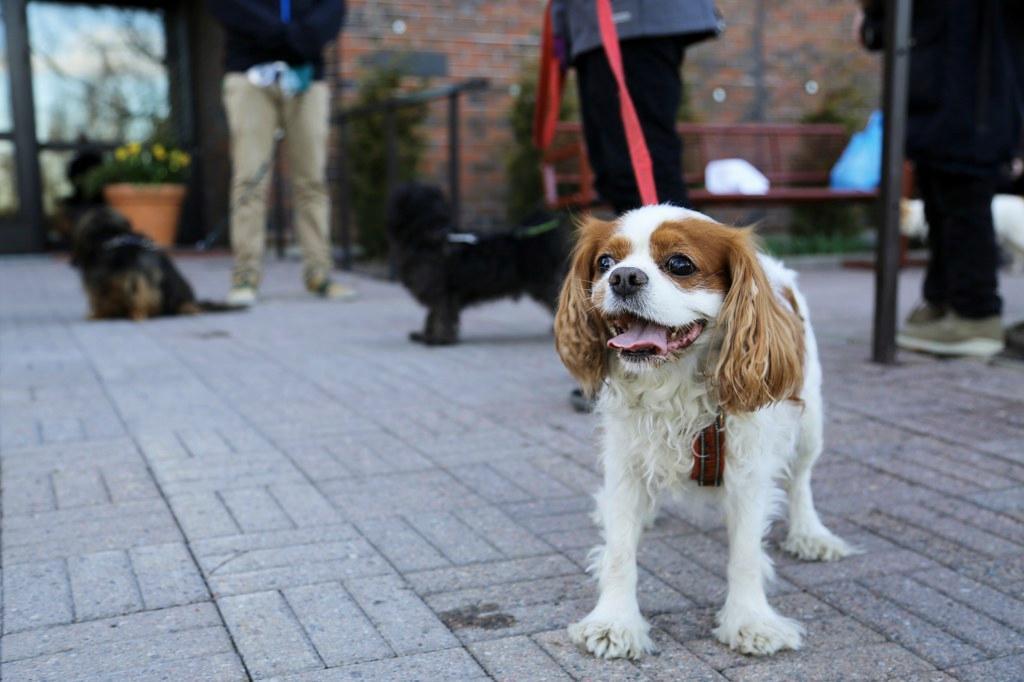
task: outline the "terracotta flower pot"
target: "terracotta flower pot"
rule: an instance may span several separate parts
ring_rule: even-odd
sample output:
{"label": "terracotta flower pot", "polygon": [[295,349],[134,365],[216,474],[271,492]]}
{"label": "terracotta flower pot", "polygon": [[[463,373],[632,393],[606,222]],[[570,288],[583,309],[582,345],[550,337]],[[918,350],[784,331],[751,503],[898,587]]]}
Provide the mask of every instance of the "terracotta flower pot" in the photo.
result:
{"label": "terracotta flower pot", "polygon": [[105,186],[103,192],[107,204],[125,216],[130,222],[136,232],[148,236],[158,245],[166,247],[174,245],[186,187],[181,184],[143,184],[115,183]]}

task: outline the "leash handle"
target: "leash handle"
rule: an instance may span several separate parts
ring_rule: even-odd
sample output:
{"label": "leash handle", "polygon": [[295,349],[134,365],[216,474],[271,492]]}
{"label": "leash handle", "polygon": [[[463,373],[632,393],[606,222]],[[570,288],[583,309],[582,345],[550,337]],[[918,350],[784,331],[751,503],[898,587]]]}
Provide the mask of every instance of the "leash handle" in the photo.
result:
{"label": "leash handle", "polygon": [[[658,204],[656,187],[653,175],[653,164],[633,102],[627,88],[618,37],[614,22],[610,0],[597,0],[596,4],[598,21],[602,43],[609,65],[617,83],[620,105],[620,112],[635,177],[643,205]],[[550,20],[550,12],[546,21]]]}

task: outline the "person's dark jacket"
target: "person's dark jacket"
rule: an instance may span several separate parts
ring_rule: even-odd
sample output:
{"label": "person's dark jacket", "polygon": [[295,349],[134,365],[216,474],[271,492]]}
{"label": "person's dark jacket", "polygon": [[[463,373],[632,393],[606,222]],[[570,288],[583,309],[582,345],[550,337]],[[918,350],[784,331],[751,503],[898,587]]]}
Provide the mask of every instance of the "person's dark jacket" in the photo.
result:
{"label": "person's dark jacket", "polygon": [[[681,36],[689,43],[716,36],[724,29],[724,24],[716,10],[713,0],[612,0],[611,7],[619,41],[639,38]],[[555,0],[552,7],[555,32],[568,44],[569,52],[572,59],[601,45],[595,0]]]}
{"label": "person's dark jacket", "polygon": [[314,69],[314,79],[323,78],[323,48],[339,34],[345,15],[345,0],[207,0],[208,9],[224,28],[226,33],[225,67],[228,72],[242,72],[254,65],[268,62],[283,61],[291,65],[311,64]]}
{"label": "person's dark jacket", "polygon": [[[975,174],[991,174],[1014,155],[1020,141],[1024,93],[1024,2],[997,0],[918,0],[914,5],[908,93],[907,156],[919,164],[956,172]],[[871,49],[881,49],[883,45],[885,2],[867,2],[861,40]]]}

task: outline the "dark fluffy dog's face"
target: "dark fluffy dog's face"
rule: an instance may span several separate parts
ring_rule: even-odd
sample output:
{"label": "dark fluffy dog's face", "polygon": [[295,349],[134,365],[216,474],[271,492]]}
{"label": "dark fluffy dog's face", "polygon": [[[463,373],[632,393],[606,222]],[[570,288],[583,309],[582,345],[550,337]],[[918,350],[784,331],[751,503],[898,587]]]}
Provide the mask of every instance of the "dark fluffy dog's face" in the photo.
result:
{"label": "dark fluffy dog's face", "polygon": [[127,219],[119,213],[107,207],[100,207],[89,211],[81,219],[75,228],[71,261],[71,265],[81,268],[87,267],[95,258],[105,241],[113,237],[131,232],[131,226]]}
{"label": "dark fluffy dog's face", "polygon": [[397,189],[391,199],[388,227],[388,235],[393,244],[400,245],[442,240],[449,231],[451,224],[451,209],[440,188],[416,183],[410,183]]}

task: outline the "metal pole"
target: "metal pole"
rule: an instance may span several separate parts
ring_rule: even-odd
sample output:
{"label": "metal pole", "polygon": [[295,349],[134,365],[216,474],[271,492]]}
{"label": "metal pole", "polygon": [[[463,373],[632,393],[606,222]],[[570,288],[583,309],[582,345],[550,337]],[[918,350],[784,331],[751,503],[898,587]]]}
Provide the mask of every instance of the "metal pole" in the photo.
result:
{"label": "metal pole", "polygon": [[277,258],[281,260],[285,257],[286,237],[286,230],[289,213],[285,205],[286,198],[282,170],[283,166],[282,143],[279,137],[274,148],[276,156],[273,171],[273,182],[274,220],[275,241]]}
{"label": "metal pole", "polygon": [[448,118],[448,128],[449,186],[450,198],[452,209],[452,231],[458,232],[460,228],[461,199],[460,194],[459,133],[459,92],[455,91],[449,95]]}
{"label": "metal pole", "polygon": [[339,147],[338,172],[339,184],[338,193],[340,206],[335,207],[336,214],[339,221],[339,235],[342,252],[342,259],[341,266],[344,271],[352,271],[353,261],[350,218],[349,213],[350,181],[349,174],[348,139],[348,128],[347,121],[343,121],[339,126]]}
{"label": "metal pole", "polygon": [[[398,175],[398,155],[396,135],[396,114],[395,107],[389,102],[385,108],[384,115],[385,133],[386,185],[386,211],[390,212],[391,199],[397,187]],[[397,265],[394,258],[394,254],[389,249],[389,280],[397,280]],[[390,221],[390,214],[386,217]]]}
{"label": "metal pole", "polygon": [[907,103],[907,93],[910,52],[909,42],[912,0],[891,0],[887,5],[885,25],[884,92],[883,100],[884,118],[884,130],[881,197],[882,207],[876,262],[876,276],[872,358],[876,363],[893,364],[896,359],[896,336],[898,279],[900,262],[899,203],[902,192]]}

